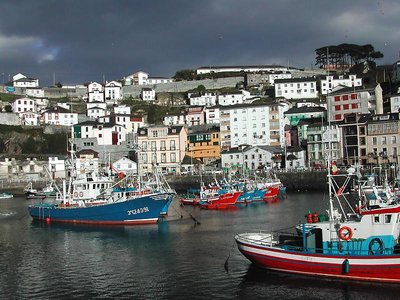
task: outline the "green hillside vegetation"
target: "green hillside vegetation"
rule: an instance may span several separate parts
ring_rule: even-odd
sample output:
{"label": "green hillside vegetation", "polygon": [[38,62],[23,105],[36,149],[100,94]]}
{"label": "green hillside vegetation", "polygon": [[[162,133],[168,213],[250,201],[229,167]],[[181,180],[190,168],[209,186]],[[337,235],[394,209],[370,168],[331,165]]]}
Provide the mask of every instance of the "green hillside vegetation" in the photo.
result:
{"label": "green hillside vegetation", "polygon": [[67,154],[67,133],[44,134],[42,128],[24,128],[20,126],[16,126],[0,125],[0,154],[13,157],[31,155],[41,156],[44,154],[63,155]]}
{"label": "green hillside vegetation", "polygon": [[1,101],[10,102],[10,103],[14,101],[19,98],[20,98],[25,96],[20,95],[5,93],[0,93],[0,99]]}

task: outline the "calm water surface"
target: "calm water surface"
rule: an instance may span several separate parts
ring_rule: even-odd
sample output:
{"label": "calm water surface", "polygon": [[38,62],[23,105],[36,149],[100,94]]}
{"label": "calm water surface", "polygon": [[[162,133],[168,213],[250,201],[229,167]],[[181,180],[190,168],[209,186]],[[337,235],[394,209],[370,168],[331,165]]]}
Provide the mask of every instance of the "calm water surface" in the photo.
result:
{"label": "calm water surface", "polygon": [[[167,219],[155,225],[128,227],[104,227],[63,225],[53,223],[49,224],[34,222],[27,213],[27,206],[34,201],[21,198],[0,201],[0,286],[1,298],[8,299],[100,298],[147,299],[332,299],[400,299],[400,285],[392,284],[363,283],[298,276],[262,270],[254,267],[237,249],[233,238],[238,232],[288,228],[302,220],[308,210],[324,212],[328,208],[326,196],[316,193],[289,193],[277,202],[269,204],[259,203],[228,211],[208,211],[193,207],[181,208],[177,202],[173,202]],[[196,224],[189,215],[190,213],[201,225]]]}

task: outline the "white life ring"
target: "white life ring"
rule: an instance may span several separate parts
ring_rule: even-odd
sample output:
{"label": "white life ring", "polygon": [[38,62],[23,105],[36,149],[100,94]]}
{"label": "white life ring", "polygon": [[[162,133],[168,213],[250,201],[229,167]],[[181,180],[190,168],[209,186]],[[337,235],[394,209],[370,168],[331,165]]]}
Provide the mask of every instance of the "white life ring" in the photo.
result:
{"label": "white life ring", "polygon": [[78,196],[78,192],[74,192],[73,196],[75,197],[73,198],[77,198]]}
{"label": "white life ring", "polygon": [[83,191],[79,192],[79,197],[82,198],[83,196],[83,192],[81,192]]}

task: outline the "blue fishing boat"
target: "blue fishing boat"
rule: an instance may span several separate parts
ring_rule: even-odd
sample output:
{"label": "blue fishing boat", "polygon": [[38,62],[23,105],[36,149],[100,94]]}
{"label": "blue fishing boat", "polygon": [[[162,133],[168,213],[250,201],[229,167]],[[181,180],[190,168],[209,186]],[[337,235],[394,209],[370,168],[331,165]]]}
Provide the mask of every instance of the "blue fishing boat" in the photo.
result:
{"label": "blue fishing boat", "polygon": [[60,222],[75,223],[98,224],[121,225],[148,224],[156,223],[160,217],[160,214],[166,204],[172,200],[175,194],[173,193],[156,193],[152,194],[135,196],[134,195],[122,198],[122,200],[117,200],[108,202],[103,204],[91,205],[85,206],[84,202],[77,205],[70,205],[68,206],[63,203],[59,204],[40,203],[29,206],[28,210],[32,218],[49,222]]}
{"label": "blue fishing boat", "polygon": [[[175,191],[171,189],[165,179],[155,166],[153,174],[147,174],[147,176],[137,175],[126,176],[111,186],[105,184],[101,185],[97,185],[100,190],[95,193],[97,196],[89,198],[81,197],[75,198],[74,180],[78,180],[75,176],[71,176],[68,185],[64,180],[62,190],[56,198],[56,203],[40,203],[28,206],[28,210],[33,219],[49,222],[60,222],[75,223],[98,224],[121,225],[148,224],[155,223],[159,220],[161,213],[167,211],[168,207],[176,193]],[[75,173],[74,147],[73,138],[70,139],[71,147],[70,151],[71,155],[71,174]]]}

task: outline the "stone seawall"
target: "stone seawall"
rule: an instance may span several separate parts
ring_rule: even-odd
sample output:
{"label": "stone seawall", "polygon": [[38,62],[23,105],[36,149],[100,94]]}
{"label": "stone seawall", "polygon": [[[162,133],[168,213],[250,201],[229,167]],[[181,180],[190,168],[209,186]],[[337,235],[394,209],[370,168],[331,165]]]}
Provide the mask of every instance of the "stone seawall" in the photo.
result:
{"label": "stone seawall", "polygon": [[[327,190],[327,183],[326,172],[322,171],[312,171],[314,172],[304,171],[305,172],[285,173],[279,173],[277,176],[287,188],[287,191],[322,191]],[[176,190],[179,193],[185,193],[190,188],[199,188],[201,180],[199,175],[185,175],[183,176],[166,176],[166,179],[172,188]],[[28,181],[27,180],[15,181],[10,181],[4,180],[0,182],[0,191],[9,191],[19,195],[23,194],[23,188],[27,185]],[[208,183],[214,182],[214,177],[210,175],[202,176],[203,182]],[[45,185],[46,181],[37,181],[33,183],[35,188],[40,188]],[[222,179],[221,175],[217,175],[217,179]]]}
{"label": "stone seawall", "polygon": [[[324,171],[306,171],[302,172],[296,172],[278,173],[277,176],[286,187],[288,191],[322,191],[327,189],[327,173]],[[167,176],[167,180],[172,188],[176,190],[178,193],[182,193],[186,192],[188,188],[200,188],[200,175],[186,175],[184,176]],[[206,183],[210,183],[214,181],[213,176],[203,176],[202,180]],[[221,175],[218,176],[217,179],[221,179]]]}

